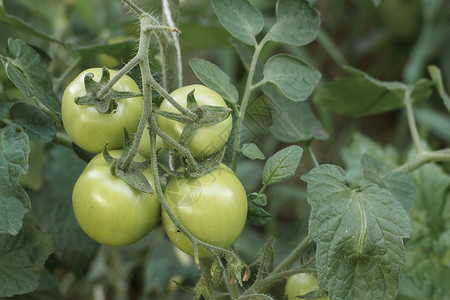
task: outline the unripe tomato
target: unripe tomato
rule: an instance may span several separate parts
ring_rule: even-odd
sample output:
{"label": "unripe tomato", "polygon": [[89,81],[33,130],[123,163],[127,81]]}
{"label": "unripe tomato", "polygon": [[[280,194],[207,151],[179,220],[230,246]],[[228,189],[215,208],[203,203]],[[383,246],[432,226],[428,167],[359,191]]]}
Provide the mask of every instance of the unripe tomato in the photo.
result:
{"label": "unripe tomato", "polygon": [[[78,105],[74,102],[75,97],[87,95],[84,82],[84,76],[88,73],[92,73],[94,81],[99,81],[102,75],[102,68],[91,68],[80,73],[65,89],[62,100],[62,120],[67,133],[78,146],[88,151],[95,153],[99,153],[108,141],[108,149],[122,149],[124,140],[124,127],[131,135],[135,132],[138,125],[143,107],[143,102],[142,97],[129,98],[116,100],[118,105],[116,109],[111,112],[106,114],[98,112],[94,106]],[[141,93],[135,81],[130,77],[126,75],[117,80],[119,81],[112,88],[118,91],[127,91]],[[114,70],[109,70],[111,79],[118,72]]]}
{"label": "unripe tomato", "polygon": [[[78,179],[73,189],[72,200],[75,217],[83,231],[90,237],[100,243],[112,246],[125,246],[137,241],[149,233],[155,227],[160,215],[160,207],[158,198],[155,194],[151,195],[138,190],[131,186],[121,178],[113,176],[110,171],[110,166],[104,159],[101,152],[90,161]],[[153,184],[153,176],[150,169],[145,169],[143,173],[147,180]],[[120,157],[121,150],[111,150],[110,154],[114,157]],[[137,155],[135,161],[144,161],[144,157]]]}
{"label": "unripe tomato", "polygon": [[[232,118],[231,114],[227,119],[215,125],[199,128],[187,146],[194,158],[201,158],[210,156],[219,151],[226,143],[230,135],[232,127]],[[202,85],[196,84],[183,87],[172,92],[171,95],[182,107],[187,108],[187,95],[194,90],[194,96],[197,101],[198,106],[205,105],[218,106],[227,107],[226,103],[218,93]],[[158,115],[157,122],[159,128],[175,140],[178,140],[184,128],[184,124]],[[180,113],[170,102],[165,99],[160,106],[160,110],[176,113]]]}
{"label": "unripe tomato", "polygon": [[[247,200],[246,193],[241,183],[232,170],[221,163],[217,168],[205,175],[194,179],[188,179],[172,178],[167,185],[164,194],[169,206],[177,218],[184,227],[197,238],[207,243],[224,248],[230,247],[242,232],[246,221],[247,213]],[[163,210],[162,221],[166,233],[173,243],[181,250],[191,255],[194,254],[192,245],[188,238],[174,225],[167,214]],[[199,251],[200,258],[210,256],[210,252],[200,246]]]}
{"label": "unripe tomato", "polygon": [[[146,128],[143,133],[140,142],[139,147],[138,149],[139,153],[148,158],[150,158],[150,136],[147,128]],[[160,136],[156,136],[156,140],[155,145],[156,143],[156,149],[158,150],[162,149],[165,145],[161,137]]]}
{"label": "unripe tomato", "polygon": [[[312,274],[308,273],[298,273],[288,278],[285,288],[286,295],[288,296],[288,300],[297,300],[301,298],[296,298],[296,296],[303,295],[309,293],[313,291],[319,290],[318,280],[316,276]],[[328,297],[317,299],[320,300],[328,300]]]}

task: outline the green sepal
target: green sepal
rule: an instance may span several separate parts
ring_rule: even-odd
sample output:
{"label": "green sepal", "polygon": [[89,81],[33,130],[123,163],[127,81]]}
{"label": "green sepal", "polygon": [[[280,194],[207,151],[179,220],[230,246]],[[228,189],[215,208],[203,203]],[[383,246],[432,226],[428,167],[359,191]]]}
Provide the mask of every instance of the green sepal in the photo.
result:
{"label": "green sepal", "polygon": [[215,257],[211,265],[210,271],[211,275],[211,281],[214,287],[218,287],[222,281],[224,269],[222,262],[221,262],[219,257]]}
{"label": "green sepal", "polygon": [[159,110],[155,109],[154,112],[168,119],[176,121],[182,123],[186,123],[190,121],[192,120],[190,118],[179,113],[167,112],[168,111]]}
{"label": "green sepal", "polygon": [[190,121],[186,123],[180,136],[178,140],[178,143],[183,146],[187,145],[190,142],[197,131],[199,127],[199,125],[198,123],[193,121]]}
{"label": "green sepal", "polygon": [[192,110],[190,111],[195,111],[199,107],[194,95],[195,90],[194,88],[187,96],[187,109]]}
{"label": "green sepal", "polygon": [[267,223],[272,219],[272,215],[266,211],[263,207],[267,204],[267,196],[264,194],[252,193],[247,196],[248,204],[248,210],[247,221],[251,224],[257,226],[261,226]]}
{"label": "green sepal", "polygon": [[192,170],[192,168],[188,160],[185,160],[186,166],[184,170],[183,177],[186,178],[196,178],[200,177],[209,173],[218,167],[222,161],[225,153],[225,146],[222,150],[202,160],[197,160],[198,170]]}
{"label": "green sepal", "polygon": [[125,165],[124,163],[127,158],[130,149],[132,145],[132,141],[130,138],[125,128],[124,131],[124,146],[122,154],[119,158],[115,158],[110,155],[107,149],[107,144],[103,147],[102,153],[105,160],[110,166],[111,175],[121,178],[126,181],[129,185],[145,193],[153,195],[153,189],[151,184],[143,174],[143,170],[149,168],[151,164],[149,160],[141,162],[132,161],[129,165]]}
{"label": "green sepal", "polygon": [[308,293],[301,295],[296,296],[296,298],[301,299],[322,299],[328,297],[328,293],[327,291],[323,289],[319,289],[319,290],[312,291]]}
{"label": "green sepal", "polygon": [[142,94],[133,92],[122,91],[118,91],[111,89],[109,91],[102,99],[97,98],[98,93],[110,80],[110,74],[109,69],[103,68],[102,76],[99,82],[93,81],[94,73],[87,73],[84,78],[84,82],[86,91],[86,95],[77,97],[75,97],[74,102],[78,105],[95,106],[98,112],[106,114],[110,113],[115,110],[118,106],[116,100],[137,97],[142,96]]}
{"label": "green sepal", "polygon": [[199,116],[199,120],[198,123],[199,127],[205,127],[214,125],[226,120],[230,115],[232,111],[229,107],[217,106],[203,105],[198,108],[196,112]]}
{"label": "green sepal", "polygon": [[228,264],[227,265],[227,273],[230,277],[230,282],[237,281],[242,288],[243,285],[242,276],[242,272],[243,266],[241,260],[239,260],[236,256],[226,255],[225,256]]}

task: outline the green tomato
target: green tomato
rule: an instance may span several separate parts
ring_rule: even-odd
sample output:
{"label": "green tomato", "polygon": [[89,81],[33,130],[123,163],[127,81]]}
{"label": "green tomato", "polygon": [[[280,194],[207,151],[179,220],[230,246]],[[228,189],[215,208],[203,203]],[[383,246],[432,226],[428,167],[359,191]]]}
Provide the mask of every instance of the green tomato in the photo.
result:
{"label": "green tomato", "polygon": [[[137,97],[117,100],[118,107],[110,113],[106,114],[101,113],[93,106],[77,105],[74,101],[74,97],[87,95],[84,82],[84,76],[88,73],[94,74],[94,80],[99,81],[102,74],[102,68],[91,68],[80,73],[65,89],[62,100],[62,120],[67,133],[78,146],[88,151],[95,153],[99,153],[108,141],[108,149],[122,149],[124,141],[124,127],[131,135],[135,132],[138,125],[143,107],[143,102],[142,97]],[[118,91],[127,91],[141,93],[135,81],[125,74],[112,88]],[[109,70],[111,78],[118,72],[114,70]]]}
{"label": "green tomato", "polygon": [[[188,179],[172,178],[167,185],[164,194],[169,206],[179,221],[189,232],[202,241],[223,248],[229,248],[240,235],[246,222],[247,214],[247,200],[246,193],[241,183],[232,170],[221,163],[217,168],[205,175],[194,179]],[[193,248],[190,241],[173,223],[165,211],[162,212],[162,222],[167,235],[178,248],[188,254],[194,255]],[[210,252],[200,246],[199,251],[200,258],[210,256]]]}
{"label": "green tomato", "polygon": [[[230,135],[232,127],[232,118],[231,114],[227,119],[217,124],[211,126],[199,128],[187,146],[194,158],[201,158],[210,156],[221,150],[227,141]],[[183,87],[172,92],[171,95],[182,107],[187,108],[187,95],[194,90],[194,96],[199,106],[204,105],[218,106],[227,107],[226,103],[218,93],[202,85],[195,84]],[[184,124],[158,115],[157,120],[158,127],[172,138],[178,140],[184,128]],[[180,113],[170,102],[164,99],[160,106],[160,110],[175,113]]]}
{"label": "green tomato", "polygon": [[[78,179],[73,189],[72,202],[75,216],[82,230],[90,237],[100,243],[112,246],[125,246],[135,242],[147,235],[154,227],[159,219],[160,207],[158,198],[155,194],[151,195],[138,190],[131,186],[122,179],[114,176],[110,172],[110,167],[103,157],[101,152],[90,161]],[[142,173],[153,185],[153,176],[149,168]],[[121,150],[110,150],[110,154],[114,157],[120,157]],[[144,157],[137,155],[135,161],[144,161]]]}
{"label": "green tomato", "polygon": [[[316,276],[312,274],[308,273],[298,273],[288,278],[287,283],[286,281],[285,291],[287,295],[289,300],[297,300],[301,298],[294,298],[297,296],[303,295],[309,293],[313,291],[319,290],[318,280]],[[317,299],[320,300],[327,300],[328,297]]]}

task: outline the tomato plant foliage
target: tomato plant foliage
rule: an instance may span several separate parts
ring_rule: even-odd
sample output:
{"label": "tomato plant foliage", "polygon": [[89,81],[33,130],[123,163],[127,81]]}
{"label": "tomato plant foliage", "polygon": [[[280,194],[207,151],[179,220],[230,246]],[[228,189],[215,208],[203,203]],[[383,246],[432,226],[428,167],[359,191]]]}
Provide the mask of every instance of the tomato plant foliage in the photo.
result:
{"label": "tomato plant foliage", "polygon": [[[156,1],[131,0],[67,1],[0,0],[0,269],[0,299],[320,299],[450,299],[450,167],[450,100],[449,3],[445,1],[395,0],[351,1],[266,0]],[[153,201],[151,206],[130,212],[130,204],[138,199],[113,192],[116,188]],[[97,216],[76,221],[75,212],[89,212],[99,202],[107,208]],[[102,175],[112,183],[94,179],[99,170],[85,167],[100,159]],[[63,93],[76,77],[77,92]],[[90,238],[87,233],[107,233],[106,238]],[[93,79],[82,70],[95,70]],[[81,174],[83,186],[75,185]],[[85,125],[88,112],[91,126]]]}

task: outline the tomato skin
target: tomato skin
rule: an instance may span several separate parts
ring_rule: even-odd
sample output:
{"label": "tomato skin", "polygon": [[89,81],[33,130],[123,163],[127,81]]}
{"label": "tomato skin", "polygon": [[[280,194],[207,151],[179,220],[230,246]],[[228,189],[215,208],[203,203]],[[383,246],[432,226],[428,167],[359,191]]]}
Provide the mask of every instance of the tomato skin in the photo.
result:
{"label": "tomato skin", "polygon": [[[186,145],[194,158],[202,158],[210,156],[218,152],[226,143],[230,135],[232,127],[232,116],[230,115],[227,119],[217,124],[211,126],[199,128],[190,142]],[[219,106],[227,107],[226,103],[218,93],[202,85],[196,84],[183,87],[172,92],[171,95],[180,105],[186,108],[187,104],[187,95],[194,90],[194,95],[197,102],[198,106],[204,105]],[[158,127],[172,138],[178,140],[184,128],[184,124],[158,115],[157,120]],[[164,99],[160,106],[160,110],[176,113],[180,113],[170,102]]]}
{"label": "tomato skin", "polygon": [[[155,227],[160,215],[160,208],[158,196],[144,193],[132,187],[122,179],[111,175],[110,167],[104,159],[101,152],[90,161],[78,179],[73,189],[72,202],[75,216],[81,228],[86,234],[99,243],[112,246],[125,246],[135,242],[149,233]],[[153,177],[150,169],[146,169],[143,174],[153,185]],[[114,157],[120,157],[121,150],[110,150],[110,154]],[[143,156],[137,155],[135,161],[144,161]]]}
{"label": "tomato skin", "polygon": [[[151,154],[150,147],[150,136],[147,128],[146,128],[143,133],[139,144],[139,148],[138,149],[139,153],[148,158],[150,158]],[[156,136],[156,150],[161,150],[165,145],[161,137],[160,136]]]}
{"label": "tomato skin", "polygon": [[[74,101],[74,97],[87,95],[84,82],[84,76],[88,73],[94,73],[94,81],[99,81],[102,74],[102,68],[91,68],[80,73],[65,89],[62,99],[62,120],[67,133],[78,146],[93,153],[99,153],[108,141],[108,149],[122,149],[124,140],[124,129],[125,127],[130,135],[134,133],[138,125],[143,107],[143,102],[142,97],[137,97],[117,100],[118,107],[112,112],[108,114],[99,113],[94,106],[77,105]],[[134,80],[125,74],[112,88],[118,91],[127,91],[140,93],[139,88]],[[111,79],[118,72],[114,70],[109,70]]]}
{"label": "tomato skin", "polygon": [[[246,193],[241,183],[234,173],[225,164],[220,164],[215,170],[199,178],[191,179],[172,178],[166,187],[164,194],[169,206],[181,224],[198,239],[213,245],[224,248],[230,247],[242,232],[247,218],[247,200]],[[162,222],[167,235],[179,249],[193,256],[193,247],[189,240],[173,223],[163,210],[162,217]],[[199,251],[200,258],[210,256],[210,252],[200,246]]]}
{"label": "tomato skin", "polygon": [[[308,273],[299,273],[289,277],[286,283],[285,290],[287,297],[288,295],[288,300],[297,300],[301,298],[295,298],[295,296],[307,294],[308,293],[319,289],[318,280],[316,276],[312,274]],[[320,300],[327,300],[328,297],[317,299]]]}

